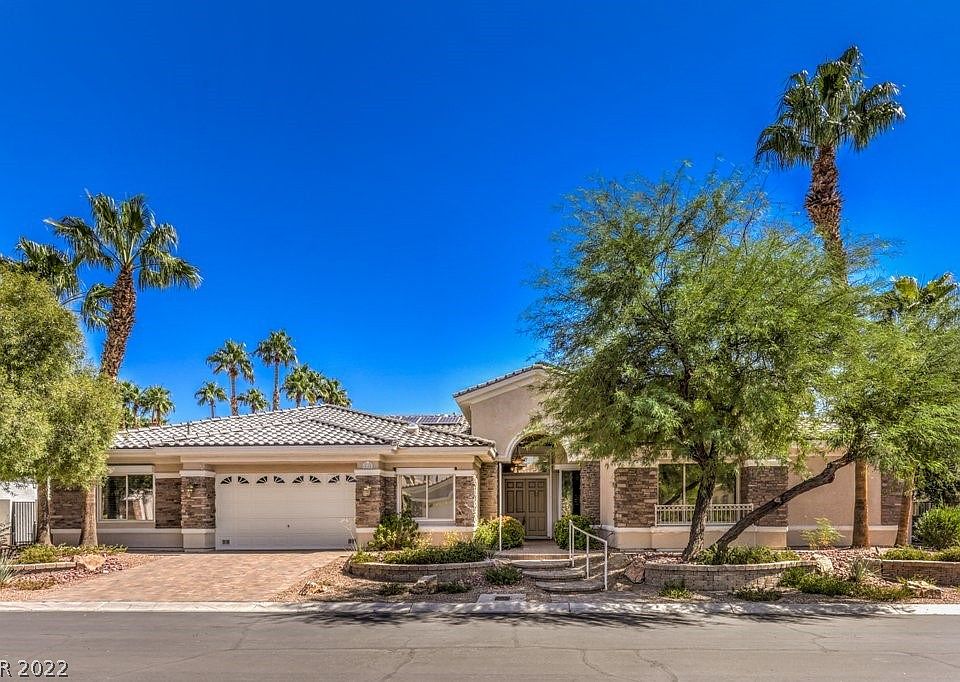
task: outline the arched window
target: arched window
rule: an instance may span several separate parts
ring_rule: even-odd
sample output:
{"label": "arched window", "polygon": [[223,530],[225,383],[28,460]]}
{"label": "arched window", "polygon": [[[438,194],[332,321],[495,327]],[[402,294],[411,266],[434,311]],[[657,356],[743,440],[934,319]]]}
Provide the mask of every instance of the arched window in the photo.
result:
{"label": "arched window", "polygon": [[550,472],[554,464],[567,463],[567,456],[562,446],[551,437],[540,434],[531,434],[520,439],[514,447],[510,457],[509,473],[545,473]]}

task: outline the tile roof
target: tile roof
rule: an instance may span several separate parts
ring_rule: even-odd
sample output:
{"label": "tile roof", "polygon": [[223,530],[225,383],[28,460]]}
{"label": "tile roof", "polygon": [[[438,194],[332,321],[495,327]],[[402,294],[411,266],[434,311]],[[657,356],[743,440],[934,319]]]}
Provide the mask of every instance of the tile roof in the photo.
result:
{"label": "tile roof", "polygon": [[461,390],[455,393],[453,397],[455,398],[491,385],[536,369],[546,369],[548,365],[542,362],[538,362],[524,367],[481,383]]}
{"label": "tile roof", "polygon": [[149,427],[120,431],[115,440],[114,449],[223,446],[352,446],[375,445],[411,447],[493,447],[493,442],[453,430],[448,426],[410,422],[398,417],[379,416],[348,408],[330,405],[319,405],[261,413],[201,420],[193,422]]}
{"label": "tile roof", "polygon": [[424,414],[402,415],[391,415],[390,418],[401,420],[408,423],[414,423],[433,427],[456,433],[470,434],[470,425],[465,416],[459,413],[443,414]]}

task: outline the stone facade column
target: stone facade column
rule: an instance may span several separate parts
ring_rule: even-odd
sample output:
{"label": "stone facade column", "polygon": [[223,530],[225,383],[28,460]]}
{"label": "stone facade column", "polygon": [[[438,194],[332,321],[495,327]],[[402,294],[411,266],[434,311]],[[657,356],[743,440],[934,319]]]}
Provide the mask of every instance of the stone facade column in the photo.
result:
{"label": "stone facade column", "polygon": [[355,522],[357,528],[375,528],[380,522],[384,508],[384,479],[379,473],[365,474],[356,473],[356,515]]}
{"label": "stone facade column", "polygon": [[455,525],[473,528],[477,522],[477,479],[472,470],[469,475],[455,475],[455,499],[456,503],[455,518]]}
{"label": "stone facade column", "polygon": [[881,525],[899,526],[899,524],[904,484],[892,474],[881,471]]}
{"label": "stone facade column", "polygon": [[193,475],[183,476],[179,479],[181,510],[181,526],[185,529],[215,529],[216,513],[216,497],[215,479],[212,472],[208,475]]}
{"label": "stone facade column", "polygon": [[166,529],[181,528],[182,514],[182,503],[181,480],[178,474],[174,476],[165,476],[158,473],[155,477],[155,527],[159,529]]}
{"label": "stone facade column", "polygon": [[597,461],[586,461],[581,464],[580,473],[580,513],[590,519],[593,524],[600,524],[600,469],[601,463]]}
{"label": "stone facade column", "polygon": [[[741,501],[746,504],[753,504],[756,508],[788,489],[788,466],[777,466],[748,465],[741,468],[740,475],[740,491]],[[788,525],[788,505],[784,505],[760,519],[757,525],[784,527]]]}
{"label": "stone facade column", "polygon": [[658,472],[656,467],[639,467],[637,468],[617,468],[614,473],[614,526],[621,528],[651,527],[655,525],[655,507],[658,501]]}
{"label": "stone facade column", "polygon": [[72,529],[77,530],[81,529],[83,511],[85,502],[85,492],[79,488],[66,488],[53,483],[51,487],[50,508],[50,525],[52,530]]}
{"label": "stone facade column", "polygon": [[483,520],[494,518],[498,515],[498,491],[497,487],[498,479],[496,463],[482,463],[479,468],[478,473],[478,506],[479,518]]}

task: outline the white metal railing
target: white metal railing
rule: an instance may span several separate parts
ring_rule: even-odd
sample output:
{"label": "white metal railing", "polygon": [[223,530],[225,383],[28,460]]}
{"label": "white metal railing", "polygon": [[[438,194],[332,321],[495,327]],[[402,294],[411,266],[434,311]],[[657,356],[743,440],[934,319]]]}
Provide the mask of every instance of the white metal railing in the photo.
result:
{"label": "white metal railing", "polygon": [[[655,505],[655,526],[689,526],[692,520],[694,505],[682,504],[674,505]],[[731,525],[737,522],[753,509],[753,504],[712,504],[708,509],[706,523],[714,525]]]}
{"label": "white metal railing", "polygon": [[595,540],[603,545],[603,568],[604,590],[608,590],[608,545],[607,541],[601,538],[575,526],[572,520],[569,523],[569,555],[571,568],[575,566],[575,533],[580,533],[584,535],[586,540],[585,555],[586,553],[585,579],[590,580],[590,543],[591,539]]}

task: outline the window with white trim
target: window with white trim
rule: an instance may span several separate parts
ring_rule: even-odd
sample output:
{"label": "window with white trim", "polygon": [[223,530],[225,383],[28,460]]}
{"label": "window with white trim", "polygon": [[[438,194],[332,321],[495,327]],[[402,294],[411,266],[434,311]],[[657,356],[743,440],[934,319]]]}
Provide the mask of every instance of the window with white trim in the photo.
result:
{"label": "window with white trim", "polygon": [[153,521],[155,513],[155,487],[153,474],[112,474],[107,476],[101,486],[100,495],[100,518],[104,520]]}
{"label": "window with white trim", "polygon": [[419,521],[454,521],[455,499],[455,478],[453,474],[406,474],[398,476],[398,489],[402,510],[409,511],[412,517]]}

